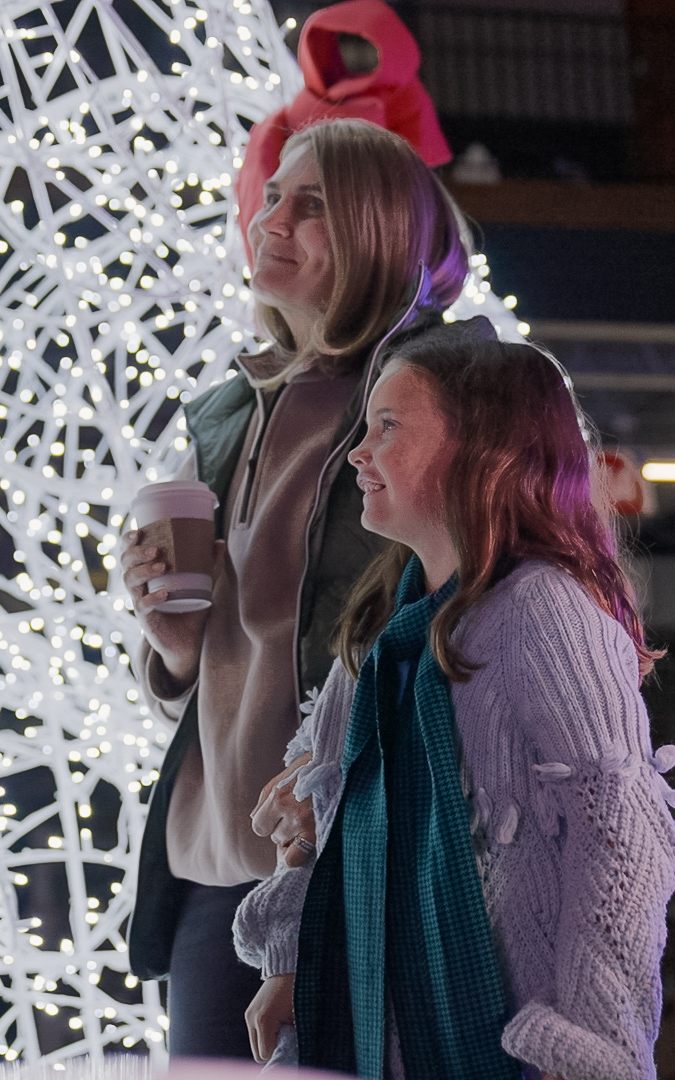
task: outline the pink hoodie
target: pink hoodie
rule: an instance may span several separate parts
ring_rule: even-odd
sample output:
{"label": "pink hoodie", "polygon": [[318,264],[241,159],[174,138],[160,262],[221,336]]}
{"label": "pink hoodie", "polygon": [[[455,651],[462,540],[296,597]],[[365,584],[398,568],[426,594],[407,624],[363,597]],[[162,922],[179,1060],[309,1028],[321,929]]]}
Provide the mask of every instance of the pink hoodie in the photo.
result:
{"label": "pink hoodie", "polygon": [[[284,143],[291,134],[319,120],[334,118],[359,118],[369,120],[404,137],[431,168],[451,161],[452,154],[439,125],[432,102],[417,75],[420,63],[420,53],[416,41],[397,15],[383,0],[348,0],[316,12],[306,20],[300,39],[298,59],[306,84],[290,105],[283,107],[252,128],[244,162],[237,185],[240,210],[239,222],[245,238],[248,224],[261,205],[264,182],[276,171]],[[362,36],[376,47],[380,60],[370,73],[353,75],[346,70],[338,46],[338,33],[344,33]]]}

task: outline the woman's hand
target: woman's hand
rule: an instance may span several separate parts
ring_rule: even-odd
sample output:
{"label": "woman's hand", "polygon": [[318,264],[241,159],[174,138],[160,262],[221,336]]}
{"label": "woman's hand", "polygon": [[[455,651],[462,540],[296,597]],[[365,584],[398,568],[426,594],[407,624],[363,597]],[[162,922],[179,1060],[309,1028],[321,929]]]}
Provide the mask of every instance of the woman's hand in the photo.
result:
{"label": "woman's hand", "polygon": [[[147,587],[149,581],[163,574],[167,568],[157,548],[143,545],[142,529],[124,535],[121,560],[124,571],[123,580],[133,602],[136,615],[150,645],[159,654],[174,685],[172,689],[177,695],[193,684],[197,677],[204,630],[209,610],[171,614],[161,612],[161,605],[167,596],[166,589],[150,594]],[[216,541],[214,545],[214,577],[219,570],[224,548],[224,541]]]}
{"label": "woman's hand", "polygon": [[295,975],[291,973],[271,977],[264,981],[260,989],[246,1010],[245,1017],[248,1029],[251,1047],[255,1061],[261,1064],[268,1061],[275,1049],[280,1028],[285,1024],[290,1025],[294,1024],[293,996]]}
{"label": "woman's hand", "polygon": [[[279,860],[290,867],[298,867],[310,861],[313,856],[316,836],[312,800],[311,795],[299,803],[294,797],[295,779],[281,787],[277,785],[311,760],[311,753],[306,753],[293,762],[263,788],[256,806],[251,814],[253,832],[260,836],[269,836],[277,846]],[[304,842],[301,847],[293,841],[297,838]]]}

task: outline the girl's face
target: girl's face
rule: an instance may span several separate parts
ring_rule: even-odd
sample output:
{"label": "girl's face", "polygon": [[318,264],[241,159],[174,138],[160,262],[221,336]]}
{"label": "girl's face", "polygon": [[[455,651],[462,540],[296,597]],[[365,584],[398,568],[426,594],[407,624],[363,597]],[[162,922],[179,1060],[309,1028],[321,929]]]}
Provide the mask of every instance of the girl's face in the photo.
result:
{"label": "girl's face", "polygon": [[361,523],[365,529],[408,545],[422,558],[436,544],[447,541],[445,489],[451,463],[456,447],[450,420],[440,407],[433,380],[412,367],[394,359],[388,363],[373,389],[367,407],[367,434],[362,443],[350,452],[349,461],[358,470],[357,483],[364,493]]}
{"label": "girl's face", "polygon": [[257,299],[280,310],[290,323],[302,316],[316,317],[327,309],[334,283],[334,262],[325,219],[325,200],[316,159],[311,146],[302,144],[285,155],[277,171],[265,185],[263,206],[252,219],[247,235],[253,252],[252,290]]}

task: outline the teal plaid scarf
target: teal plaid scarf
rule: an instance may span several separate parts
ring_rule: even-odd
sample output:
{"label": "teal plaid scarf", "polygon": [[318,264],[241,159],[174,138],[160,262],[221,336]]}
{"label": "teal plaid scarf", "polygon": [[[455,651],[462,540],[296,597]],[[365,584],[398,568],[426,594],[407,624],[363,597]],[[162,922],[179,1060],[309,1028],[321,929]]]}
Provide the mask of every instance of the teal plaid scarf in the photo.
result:
{"label": "teal plaid scarf", "polygon": [[[454,714],[449,683],[435,661],[428,642],[428,627],[435,613],[456,587],[453,577],[435,594],[425,595],[422,563],[413,555],[400,582],[393,615],[361,668],[344,753],[345,787],[331,835],[312,875],[301,926],[295,1007],[301,1065],[327,1068],[377,1080],[383,1076],[385,1049],[385,982],[390,990],[407,1080],[514,1080],[522,1074],[515,1061],[501,1049],[500,1036],[506,1021],[504,998],[470,836],[467,808],[459,780]],[[404,693],[399,703],[400,672],[410,666]]]}

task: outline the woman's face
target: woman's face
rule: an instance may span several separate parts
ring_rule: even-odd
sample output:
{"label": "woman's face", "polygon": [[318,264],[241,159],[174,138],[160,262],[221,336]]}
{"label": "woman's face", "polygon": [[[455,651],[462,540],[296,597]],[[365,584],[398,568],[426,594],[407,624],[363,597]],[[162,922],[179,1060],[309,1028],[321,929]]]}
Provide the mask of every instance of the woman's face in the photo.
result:
{"label": "woman's face", "polygon": [[263,206],[252,219],[247,233],[253,254],[252,292],[260,301],[281,311],[293,332],[293,323],[303,318],[314,319],[327,309],[334,283],[334,262],[325,219],[325,198],[314,153],[310,145],[301,145],[285,155],[277,171],[265,185]]}
{"label": "woman's face", "polygon": [[388,363],[373,389],[367,407],[367,433],[360,445],[350,452],[349,461],[358,471],[357,482],[363,493],[362,525],[369,530],[406,544],[421,556],[441,536],[447,539],[445,492],[447,478],[456,447],[450,420],[441,408],[434,390],[434,381],[412,367],[394,359]]}

